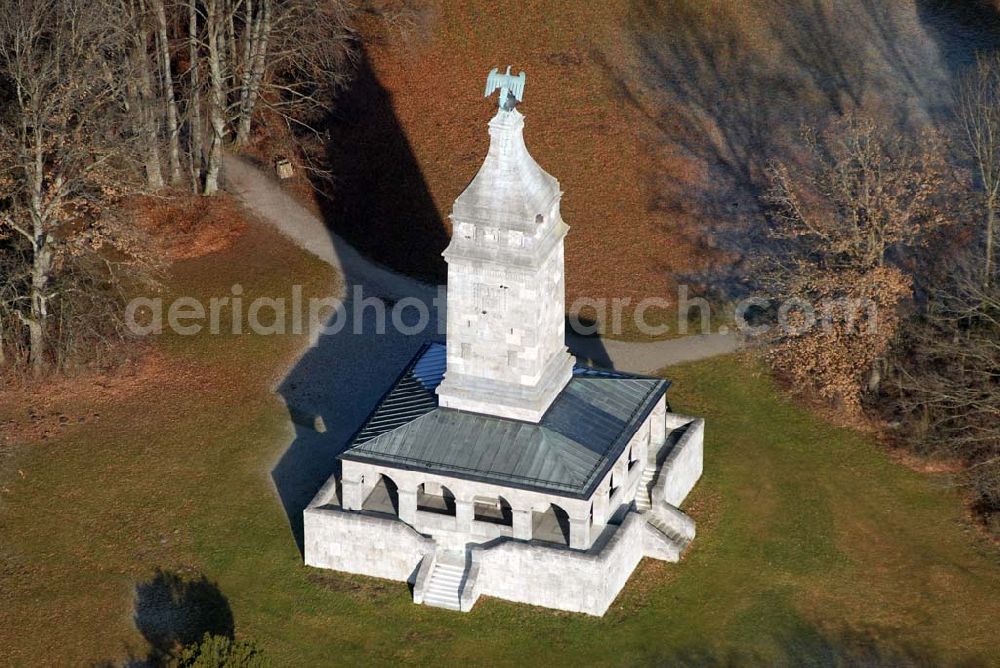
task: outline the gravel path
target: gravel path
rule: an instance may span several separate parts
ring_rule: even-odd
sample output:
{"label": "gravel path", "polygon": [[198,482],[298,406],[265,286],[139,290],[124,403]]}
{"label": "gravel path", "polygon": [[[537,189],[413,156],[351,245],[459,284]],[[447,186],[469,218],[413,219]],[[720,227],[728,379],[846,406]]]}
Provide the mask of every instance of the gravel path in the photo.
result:
{"label": "gravel path", "polygon": [[278,181],[246,160],[227,154],[224,163],[224,187],[235,196],[251,211],[263,220],[271,224],[302,248],[329,264],[346,279],[347,285],[361,284],[376,294],[398,298],[403,296],[432,297],[437,289],[421,282],[386,269],[367,259],[339,236],[328,230],[322,220],[282,189]]}
{"label": "gravel path", "polygon": [[[438,288],[391,271],[366,258],[343,239],[326,228],[323,221],[283,190],[275,179],[243,159],[227,154],[225,161],[225,187],[258,217],[272,224],[301,247],[329,264],[343,276],[348,287],[363,286],[365,296],[379,296],[395,300],[405,297],[415,297],[428,303],[438,292]],[[734,352],[739,348],[739,340],[733,333],[689,336],[671,340],[648,342],[632,342],[570,335],[567,340],[570,350],[581,359],[597,365],[637,373],[649,373],[670,365],[703,359]]]}

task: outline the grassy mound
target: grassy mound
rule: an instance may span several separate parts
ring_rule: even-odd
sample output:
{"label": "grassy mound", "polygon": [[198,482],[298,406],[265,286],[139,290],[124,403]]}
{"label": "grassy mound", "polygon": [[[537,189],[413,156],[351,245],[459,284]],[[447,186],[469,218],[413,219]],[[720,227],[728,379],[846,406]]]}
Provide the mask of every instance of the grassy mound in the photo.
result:
{"label": "grassy mound", "polygon": [[[9,446],[0,467],[0,663],[62,665],[148,655],[149,643],[136,627],[136,596],[160,571],[209,585],[212,616],[234,626],[237,638],[252,637],[277,665],[316,665],[331,662],[469,662],[522,663],[544,657],[557,664],[645,662],[718,663],[747,660],[823,664],[837,661],[952,662],[989,656],[1000,594],[996,551],[967,522],[958,493],[946,481],[901,468],[862,435],[826,425],[780,398],[767,377],[752,363],[732,357],[667,370],[676,383],[671,396],[676,409],[708,418],[706,472],[686,507],[699,524],[699,536],[681,565],[645,561],[605,618],[595,619],[483,599],[468,616],[413,605],[406,585],[305,568],[269,474],[292,438],[287,411],[272,391],[305,343],[303,337],[240,335],[165,338],[155,346],[156,372],[117,397],[65,396],[51,409],[92,419],[71,422],[42,441]],[[253,225],[228,251],[178,263],[170,288],[175,292],[203,296],[225,294],[239,281],[246,296],[286,294],[292,282],[303,282],[305,296],[326,292],[335,281],[324,267],[264,228]]]}

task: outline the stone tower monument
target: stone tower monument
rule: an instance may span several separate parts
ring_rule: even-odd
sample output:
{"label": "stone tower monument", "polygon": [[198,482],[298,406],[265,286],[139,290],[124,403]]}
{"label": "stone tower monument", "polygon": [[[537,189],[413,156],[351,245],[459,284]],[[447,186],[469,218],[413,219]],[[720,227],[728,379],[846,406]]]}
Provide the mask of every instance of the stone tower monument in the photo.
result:
{"label": "stone tower monument", "polygon": [[491,144],[483,166],[453,206],[454,234],[444,255],[449,265],[447,343],[429,342],[420,348],[338,457],[340,466],[303,512],[304,561],[307,565],[410,582],[414,603],[468,612],[481,595],[603,616],[643,557],[676,562],[695,535],[695,522],[678,508],[702,473],[704,420],[670,413],[666,401],[669,380],[574,364],[564,345],[563,241],[567,228],[559,215],[560,185],[529,156],[523,140],[523,117],[515,107],[524,94],[525,75],[514,76],[491,71],[485,94],[500,88],[501,107],[489,125]]}
{"label": "stone tower monument", "polygon": [[571,378],[574,362],[565,345],[564,237],[568,229],[560,214],[561,193],[558,180],[543,170],[528,153],[523,137],[524,117],[514,106],[523,96],[524,74],[514,78],[508,68],[506,74],[491,73],[487,83],[486,96],[500,88],[500,108],[489,124],[490,146],[486,159],[473,180],[453,204],[453,236],[444,254],[448,267],[446,374],[437,391],[440,406],[537,423]]}

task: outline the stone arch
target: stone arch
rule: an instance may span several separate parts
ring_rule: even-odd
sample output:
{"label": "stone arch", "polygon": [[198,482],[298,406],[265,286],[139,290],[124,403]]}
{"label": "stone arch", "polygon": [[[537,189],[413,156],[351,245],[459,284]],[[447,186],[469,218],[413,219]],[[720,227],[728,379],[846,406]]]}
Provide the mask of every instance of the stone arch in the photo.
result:
{"label": "stone arch", "polygon": [[536,511],[532,512],[533,539],[565,545],[569,546],[570,536],[570,526],[569,515],[565,510],[555,503],[551,503],[543,512]]}
{"label": "stone arch", "polygon": [[456,516],[456,497],[445,485],[434,483],[421,483],[417,489],[417,510],[452,516]]}
{"label": "stone arch", "polygon": [[513,514],[511,504],[502,496],[498,495],[495,500],[481,497],[477,497],[474,501],[474,520],[505,526],[513,526]]}
{"label": "stone arch", "polygon": [[376,481],[367,495],[362,505],[362,510],[390,514],[398,516],[399,508],[398,487],[394,480],[384,473],[380,473]]}

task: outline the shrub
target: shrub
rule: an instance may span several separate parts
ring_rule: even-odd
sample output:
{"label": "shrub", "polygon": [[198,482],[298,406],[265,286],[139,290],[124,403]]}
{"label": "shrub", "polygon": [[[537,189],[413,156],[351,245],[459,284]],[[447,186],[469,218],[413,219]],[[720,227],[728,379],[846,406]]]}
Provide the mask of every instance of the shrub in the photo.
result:
{"label": "shrub", "polygon": [[235,640],[223,635],[214,635],[206,632],[201,640],[186,647],[182,650],[178,658],[177,665],[184,668],[261,668],[270,665],[260,650],[252,640]]}

